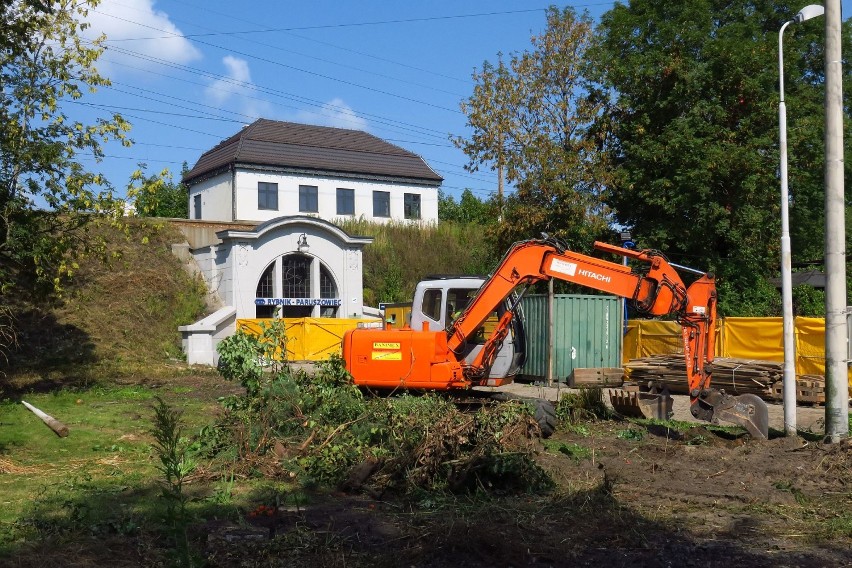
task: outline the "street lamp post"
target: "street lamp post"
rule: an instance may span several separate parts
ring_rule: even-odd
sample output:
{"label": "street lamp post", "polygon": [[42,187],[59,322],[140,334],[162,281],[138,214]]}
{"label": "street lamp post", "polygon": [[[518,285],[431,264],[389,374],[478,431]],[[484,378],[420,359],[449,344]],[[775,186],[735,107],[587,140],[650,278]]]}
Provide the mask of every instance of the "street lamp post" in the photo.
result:
{"label": "street lamp post", "polygon": [[792,302],[791,244],[789,232],[789,201],[787,159],[786,109],[784,96],[783,41],[783,33],[787,26],[793,23],[799,23],[824,14],[824,7],[820,5],[808,5],[799,11],[792,20],[785,22],[779,31],[778,46],[780,99],[779,104],[779,136],[781,192],[781,269],[784,359],[783,372],[783,392],[785,435],[796,435],[796,388],[794,325]]}
{"label": "street lamp post", "polygon": [[[622,361],[624,358],[624,341],[627,331],[627,316],[628,302],[626,296],[622,301],[621,319],[620,323],[621,331],[621,344],[620,355]],[[620,233],[621,244],[623,248],[633,249],[637,247],[633,240],[633,236],[629,230],[622,230]],[[623,258],[623,264],[626,268],[628,264],[628,259],[625,255]]]}

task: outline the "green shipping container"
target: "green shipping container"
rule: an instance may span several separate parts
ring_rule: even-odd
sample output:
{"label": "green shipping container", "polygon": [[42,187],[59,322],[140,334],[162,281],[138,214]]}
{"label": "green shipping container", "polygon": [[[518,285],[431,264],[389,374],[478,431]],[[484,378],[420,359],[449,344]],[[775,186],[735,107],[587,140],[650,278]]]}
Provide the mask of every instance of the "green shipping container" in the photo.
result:
{"label": "green shipping container", "polygon": [[[554,296],[554,339],[555,343],[554,380],[565,383],[574,368],[592,368],[621,367],[622,331],[621,311],[623,307],[623,300],[613,296],[558,294]],[[547,376],[548,334],[548,299],[546,295],[529,295],[522,300],[527,342],[527,359],[520,373],[525,379],[540,380]]]}

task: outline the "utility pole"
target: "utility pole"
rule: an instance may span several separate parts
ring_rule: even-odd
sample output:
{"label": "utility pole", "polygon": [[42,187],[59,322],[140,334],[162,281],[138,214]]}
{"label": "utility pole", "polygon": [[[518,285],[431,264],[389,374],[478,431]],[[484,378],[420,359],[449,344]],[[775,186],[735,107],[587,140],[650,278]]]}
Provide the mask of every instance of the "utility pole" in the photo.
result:
{"label": "utility pole", "polygon": [[847,366],[846,289],[845,242],[845,211],[844,188],[841,44],[841,0],[825,0],[825,138],[825,246],[826,290],[825,343],[826,351],[826,395],[825,420],[826,440],[836,443],[849,436],[848,414],[849,405]]}

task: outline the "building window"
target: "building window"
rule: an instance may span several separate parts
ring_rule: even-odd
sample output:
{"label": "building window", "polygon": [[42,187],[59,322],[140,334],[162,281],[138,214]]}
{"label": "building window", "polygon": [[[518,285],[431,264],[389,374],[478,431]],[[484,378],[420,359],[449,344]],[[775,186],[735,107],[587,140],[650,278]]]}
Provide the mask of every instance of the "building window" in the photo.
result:
{"label": "building window", "polygon": [[299,212],[318,212],[318,188],[314,186],[299,185]]}
{"label": "building window", "polygon": [[417,194],[404,193],[404,213],[405,219],[421,219],[421,211],[420,202],[421,196]]}
{"label": "building window", "polygon": [[[282,258],[282,294],[284,298],[311,298],[311,270],[312,258],[297,254],[292,254]],[[314,306],[283,306],[282,311],[282,317],[296,318],[301,317],[311,317]]]}
{"label": "building window", "polygon": [[258,210],[278,210],[278,183],[258,182]]}
{"label": "building window", "polygon": [[300,255],[290,255],[283,258],[282,263],[282,284],[283,296],[287,298],[306,298],[310,297],[310,292],[311,258]]}
{"label": "building window", "polygon": [[[325,266],[320,265],[320,298],[325,298],[336,299],[338,295],[336,284],[334,278]],[[322,306],[320,310],[320,317],[336,317],[338,308],[334,306]]]}
{"label": "building window", "polygon": [[373,191],[373,217],[390,217],[390,193],[385,191]]}
{"label": "building window", "polygon": [[337,215],[355,215],[355,206],[354,189],[337,188]]}
{"label": "building window", "polygon": [[[275,263],[271,263],[261,276],[256,289],[256,298],[270,298],[274,297],[274,289],[273,284]],[[267,305],[256,305],[256,318],[270,318],[274,317],[275,311],[275,306]]]}
{"label": "building window", "polygon": [[201,202],[201,194],[196,194],[193,198],[193,218],[197,220],[202,219]]}

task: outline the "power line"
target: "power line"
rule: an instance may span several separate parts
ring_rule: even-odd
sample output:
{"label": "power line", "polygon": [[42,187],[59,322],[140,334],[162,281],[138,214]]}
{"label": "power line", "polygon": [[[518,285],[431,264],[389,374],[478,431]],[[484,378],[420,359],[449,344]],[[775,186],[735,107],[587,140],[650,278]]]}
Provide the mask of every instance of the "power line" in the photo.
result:
{"label": "power line", "polygon": [[[228,36],[252,33],[252,34],[263,33],[285,32],[352,27],[359,27],[380,25],[414,23],[447,20],[504,15],[511,15],[535,12],[544,12],[547,7],[508,11],[468,14],[387,20],[333,24],[279,28],[270,28],[225,32],[213,32],[193,34],[172,34],[168,36],[152,37],[128,38],[112,41],[129,41],[142,40],[165,39],[176,37],[191,38],[215,36]],[[611,5],[611,2],[594,4],[580,5],[577,7],[589,7],[605,5]],[[165,33],[171,33],[164,30],[150,28]]]}
{"label": "power line", "polygon": [[[353,49],[333,43],[289,32],[281,32],[297,39],[331,47],[346,52],[420,72],[455,81],[464,83],[468,85],[472,83],[469,78],[462,79],[438,72],[388,58]],[[262,24],[227,13],[215,10],[206,5],[201,6],[179,0],[172,0],[172,2],[185,5],[194,9],[226,17],[229,21],[238,21],[258,26]],[[210,28],[200,26],[194,21],[180,19],[170,16],[171,21],[185,23],[197,28],[209,30]],[[127,41],[127,39],[108,40],[106,41]],[[135,9],[129,6],[122,5],[129,9]]]}
{"label": "power line", "polygon": [[[349,71],[356,71],[362,73],[373,75],[380,78],[415,86],[421,89],[426,89],[458,97],[464,97],[464,94],[438,88],[433,85],[416,82],[385,74],[327,59],[311,54],[284,48],[279,45],[261,42],[251,38],[241,38],[242,40],[261,47],[299,56],[324,63],[336,66],[343,67]],[[223,33],[217,32],[199,35],[227,35],[227,31]],[[183,20],[174,18],[170,18],[172,21],[190,23]],[[128,41],[128,39],[117,39],[113,41]],[[211,29],[205,27],[195,25],[204,29]],[[132,9],[130,6],[123,6],[127,8]],[[117,6],[122,4],[115,3]],[[103,12],[97,12],[105,15]]]}
{"label": "power line", "polygon": [[[152,62],[190,74],[230,84],[239,87],[294,101],[323,110],[329,107],[333,110],[352,111],[356,116],[386,125],[390,127],[423,135],[445,139],[447,134],[436,130],[368,113],[357,111],[344,107],[333,105],[298,95],[216,74],[195,68],[174,63],[168,61],[129,50],[117,48],[117,52],[121,53],[143,60]],[[156,75],[208,88],[215,88],[208,84],[200,83],[116,61],[105,58],[112,63]],[[254,121],[257,117],[209,106],[134,86],[130,87],[192,104],[243,116]],[[255,97],[246,93],[235,93],[231,91],[226,92],[242,97],[268,103],[266,99]],[[296,106],[282,105],[300,111],[305,109]]]}
{"label": "power line", "polygon": [[[279,62],[274,60],[230,48],[224,47],[213,43],[195,39],[197,43],[224,50],[238,55],[299,72],[363,89],[383,95],[453,113],[462,113],[458,110],[412,98],[353,82]],[[128,19],[95,10],[101,15],[165,33],[169,32]],[[164,38],[135,38],[139,39],[167,39],[177,37],[184,37],[179,34],[171,34]]]}

